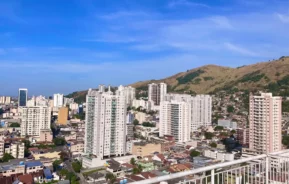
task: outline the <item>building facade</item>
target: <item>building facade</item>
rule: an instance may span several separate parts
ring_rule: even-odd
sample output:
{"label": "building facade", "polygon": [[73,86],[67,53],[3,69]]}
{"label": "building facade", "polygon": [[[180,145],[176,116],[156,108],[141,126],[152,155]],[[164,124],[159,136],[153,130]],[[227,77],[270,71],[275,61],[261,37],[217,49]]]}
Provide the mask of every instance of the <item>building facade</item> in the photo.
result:
{"label": "building facade", "polygon": [[269,153],[273,152],[280,151],[282,147],[282,129],[281,125],[282,113],[282,97],[277,97],[272,96],[272,93],[261,93],[261,96],[254,96],[250,95],[250,100],[249,105],[250,103],[249,117],[250,137],[249,148],[255,150],[258,154],[265,153]]}
{"label": "building facade", "polygon": [[126,104],[129,106],[131,106],[133,102],[133,101],[135,98],[135,88],[131,87],[132,86],[125,87],[121,85],[122,86],[119,86],[117,91],[116,92],[117,96],[118,94],[123,92],[125,96],[126,100]]}
{"label": "building facade", "polygon": [[44,129],[50,129],[51,117],[51,111],[49,107],[22,107],[21,110],[21,136],[40,136],[41,130]]}
{"label": "building facade", "polygon": [[124,155],[126,152],[126,112],[127,108],[126,104],[126,100],[124,92],[120,92],[115,95],[109,90],[106,92],[102,92],[90,89],[86,98],[86,113],[85,136],[85,153],[95,155],[101,158],[101,159],[115,155],[116,156]]}
{"label": "building facade", "polygon": [[185,142],[189,140],[190,140],[190,135],[191,131],[190,127],[191,119],[191,104],[187,102],[171,101],[162,101],[160,107],[160,121],[159,125],[160,133],[160,137],[162,137],[166,135],[170,135],[174,136],[175,140],[178,142]]}
{"label": "building facade", "polygon": [[63,94],[54,94],[53,101],[54,103],[54,107],[62,107],[64,102],[64,99]]}
{"label": "building facade", "polygon": [[161,101],[164,101],[165,97],[165,96],[167,93],[167,85],[166,83],[162,83],[158,84],[153,83],[148,85],[148,100],[153,102],[155,106],[159,106]]}
{"label": "building facade", "polygon": [[19,107],[23,107],[27,105],[27,102],[28,90],[24,88],[20,88],[19,90],[18,99],[18,105]]}
{"label": "building facade", "polygon": [[24,158],[24,151],[25,147],[24,143],[20,142],[12,142],[14,143],[10,143],[10,144],[5,146],[5,153],[11,154],[14,158],[19,158],[17,159]]}
{"label": "building facade", "polygon": [[11,97],[9,96],[1,96],[0,99],[0,104],[10,104],[11,102]]}
{"label": "building facade", "polygon": [[61,107],[60,109],[59,107],[58,115],[58,119],[57,123],[61,125],[65,125],[67,124],[68,116],[68,108],[66,107]]}
{"label": "building facade", "polygon": [[212,99],[210,95],[197,95],[193,97],[192,98],[192,107],[191,105],[192,110],[191,115],[192,115],[191,124],[191,131],[196,131],[199,127],[204,126],[210,126],[212,123]]}
{"label": "building facade", "polygon": [[199,127],[204,126],[209,126],[211,125],[212,113],[212,100],[211,96],[207,95],[201,95],[193,96],[185,94],[166,94],[164,100],[168,102],[174,101],[181,102],[182,102],[190,104],[191,109],[190,118],[190,125],[189,129],[193,132],[197,130]]}

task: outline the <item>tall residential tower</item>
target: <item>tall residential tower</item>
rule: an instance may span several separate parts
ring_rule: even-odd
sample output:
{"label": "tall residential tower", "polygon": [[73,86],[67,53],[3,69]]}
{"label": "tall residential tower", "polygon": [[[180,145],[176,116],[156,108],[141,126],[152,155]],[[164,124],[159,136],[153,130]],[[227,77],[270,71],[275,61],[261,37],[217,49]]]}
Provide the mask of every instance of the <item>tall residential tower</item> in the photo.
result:
{"label": "tall residential tower", "polygon": [[280,151],[282,147],[282,130],[281,126],[282,112],[282,97],[273,97],[271,93],[261,93],[261,96],[250,96],[249,125],[250,129],[249,136],[250,140],[249,144],[249,148],[257,151],[259,154],[264,153],[269,153],[273,152]]}
{"label": "tall residential tower", "polygon": [[86,113],[85,136],[85,153],[95,155],[101,158],[101,159],[112,156],[120,156],[126,154],[126,108],[127,110],[125,93],[122,91],[114,95],[111,91],[103,92],[89,89],[86,99]]}
{"label": "tall residential tower", "polygon": [[155,104],[153,105],[159,106],[160,104],[160,102],[164,101],[165,97],[165,96],[167,93],[167,84],[165,83],[161,83],[157,84],[153,83],[148,85],[148,100],[153,102]]}
{"label": "tall residential tower", "polygon": [[19,89],[18,100],[18,105],[19,107],[23,107],[27,105],[27,101],[28,91],[26,88],[21,88]]}

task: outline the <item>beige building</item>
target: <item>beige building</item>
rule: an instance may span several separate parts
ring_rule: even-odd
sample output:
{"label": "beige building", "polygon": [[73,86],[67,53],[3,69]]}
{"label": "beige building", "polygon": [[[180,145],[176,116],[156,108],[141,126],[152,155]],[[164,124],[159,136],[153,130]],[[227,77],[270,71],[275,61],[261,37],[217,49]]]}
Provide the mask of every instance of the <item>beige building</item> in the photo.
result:
{"label": "beige building", "polygon": [[282,97],[273,97],[271,93],[261,93],[261,96],[250,96],[250,100],[249,119],[249,148],[256,151],[258,154],[276,152],[282,150],[282,121],[281,123],[282,117]]}
{"label": "beige building", "polygon": [[67,124],[68,116],[68,108],[66,107],[61,107],[60,109],[59,107],[58,116],[58,124],[62,125],[66,125]]}
{"label": "beige building", "polygon": [[20,142],[16,142],[12,143],[6,147],[5,148],[5,153],[11,154],[14,158],[24,158],[24,151],[25,147],[24,143]]}
{"label": "beige building", "polygon": [[159,154],[162,150],[162,146],[161,144],[157,144],[141,142],[139,143],[134,143],[132,147],[132,154],[138,156],[142,157],[153,154],[155,152],[159,152]]}
{"label": "beige building", "polygon": [[40,140],[38,141],[43,142],[52,142],[53,138],[52,131],[49,129],[44,129],[39,132],[41,132],[40,135]]}
{"label": "beige building", "polygon": [[84,152],[84,142],[82,141],[71,141],[67,142],[70,144],[70,150],[72,153],[76,152],[80,152],[80,153]]}

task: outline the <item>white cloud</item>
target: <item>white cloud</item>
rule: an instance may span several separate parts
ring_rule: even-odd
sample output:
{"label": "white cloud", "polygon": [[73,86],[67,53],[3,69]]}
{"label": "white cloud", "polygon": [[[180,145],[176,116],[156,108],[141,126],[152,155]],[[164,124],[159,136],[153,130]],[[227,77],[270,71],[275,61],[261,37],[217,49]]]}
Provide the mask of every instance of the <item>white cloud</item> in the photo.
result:
{"label": "white cloud", "polygon": [[224,44],[226,48],[230,50],[246,56],[251,56],[255,57],[260,55],[256,53],[247,49],[236,45],[231,43],[226,43]]}
{"label": "white cloud", "polygon": [[282,14],[278,13],[276,14],[277,16],[280,20],[281,21],[284,23],[289,23],[289,16]]}
{"label": "white cloud", "polygon": [[173,8],[171,7],[182,6],[186,6],[197,7],[210,8],[210,6],[206,5],[207,4],[194,2],[187,0],[172,0],[168,5],[168,7]]}

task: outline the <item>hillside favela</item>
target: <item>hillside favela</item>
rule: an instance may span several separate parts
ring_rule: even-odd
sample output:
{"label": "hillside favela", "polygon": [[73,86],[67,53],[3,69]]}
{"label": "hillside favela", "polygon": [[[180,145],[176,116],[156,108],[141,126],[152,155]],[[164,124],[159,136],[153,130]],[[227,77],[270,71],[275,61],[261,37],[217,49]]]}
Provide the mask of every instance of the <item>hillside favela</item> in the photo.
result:
{"label": "hillside favela", "polygon": [[269,184],[289,184],[289,0],[108,0],[104,1],[92,0],[0,0],[0,184]]}

